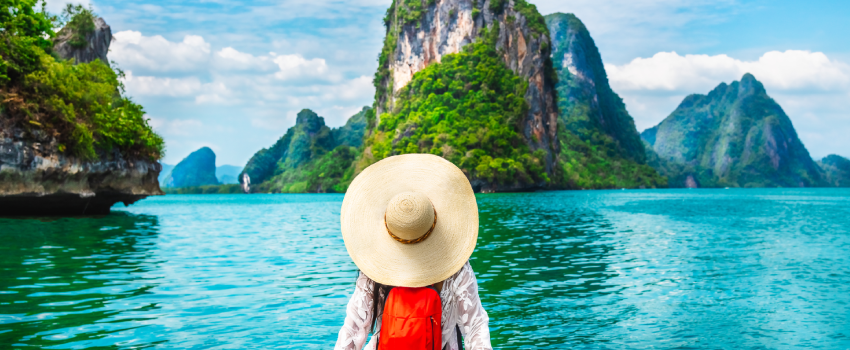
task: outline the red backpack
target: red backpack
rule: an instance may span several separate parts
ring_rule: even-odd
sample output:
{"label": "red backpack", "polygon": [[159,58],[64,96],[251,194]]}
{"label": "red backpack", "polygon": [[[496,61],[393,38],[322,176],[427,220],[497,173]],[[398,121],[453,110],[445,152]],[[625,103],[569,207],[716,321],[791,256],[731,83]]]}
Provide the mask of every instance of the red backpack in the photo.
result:
{"label": "red backpack", "polygon": [[404,287],[395,287],[390,291],[383,310],[381,330],[379,336],[378,349],[385,350],[440,350],[442,346],[442,338],[441,321],[442,309],[440,296],[433,287],[410,288]]}

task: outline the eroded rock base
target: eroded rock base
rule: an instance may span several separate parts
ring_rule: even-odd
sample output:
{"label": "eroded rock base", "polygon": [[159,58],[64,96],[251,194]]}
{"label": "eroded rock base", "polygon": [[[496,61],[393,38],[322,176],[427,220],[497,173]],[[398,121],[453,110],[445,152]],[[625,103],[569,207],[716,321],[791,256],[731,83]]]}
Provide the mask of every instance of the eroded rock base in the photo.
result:
{"label": "eroded rock base", "polygon": [[106,193],[88,197],[82,197],[77,194],[54,194],[42,196],[28,195],[0,196],[0,217],[41,216],[83,216],[108,215],[112,206],[119,202],[129,205],[147,197],[146,195],[110,194]]}

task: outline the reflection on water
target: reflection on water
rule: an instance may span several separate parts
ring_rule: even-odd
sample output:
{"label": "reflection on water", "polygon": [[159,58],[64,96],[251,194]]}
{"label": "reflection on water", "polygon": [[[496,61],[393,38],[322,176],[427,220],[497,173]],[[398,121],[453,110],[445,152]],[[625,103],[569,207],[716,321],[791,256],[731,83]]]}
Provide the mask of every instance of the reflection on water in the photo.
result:
{"label": "reflection on water", "polygon": [[150,274],[158,264],[152,250],[155,245],[157,221],[155,216],[117,213],[107,217],[95,219],[11,220],[1,219],[3,229],[0,235],[0,268],[4,272],[0,276],[0,343],[22,348],[26,345],[51,346],[73,343],[81,347],[116,344],[134,339],[134,329],[147,319],[155,317],[157,302],[140,298],[156,286],[156,280]]}
{"label": "reflection on water", "polygon": [[[480,195],[481,231],[472,264],[478,276],[482,299],[489,313],[494,347],[502,349],[625,348],[709,348],[848,349],[850,340],[850,190],[776,190],[628,191],[558,192]],[[283,349],[330,348],[335,340],[356,274],[339,234],[340,195],[224,195],[155,197],[107,217],[48,220],[0,219],[0,348],[50,347],[59,349],[155,347],[173,349]]]}

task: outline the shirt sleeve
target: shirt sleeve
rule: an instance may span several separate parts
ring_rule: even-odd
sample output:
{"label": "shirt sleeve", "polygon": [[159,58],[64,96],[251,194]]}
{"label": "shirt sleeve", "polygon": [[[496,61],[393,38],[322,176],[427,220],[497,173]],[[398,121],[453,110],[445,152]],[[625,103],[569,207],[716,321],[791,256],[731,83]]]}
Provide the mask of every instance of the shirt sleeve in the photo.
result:
{"label": "shirt sleeve", "polygon": [[452,280],[451,290],[455,300],[454,307],[458,325],[464,338],[465,348],[468,350],[492,350],[490,339],[489,324],[489,318],[481,303],[478,292],[477,280],[470,264],[467,262]]}
{"label": "shirt sleeve", "polygon": [[361,350],[366,341],[372,321],[372,298],[374,286],[374,282],[361,272],[356,282],[356,286],[353,294],[346,308],[346,316],[342,327],[339,332],[338,338],[334,350]]}

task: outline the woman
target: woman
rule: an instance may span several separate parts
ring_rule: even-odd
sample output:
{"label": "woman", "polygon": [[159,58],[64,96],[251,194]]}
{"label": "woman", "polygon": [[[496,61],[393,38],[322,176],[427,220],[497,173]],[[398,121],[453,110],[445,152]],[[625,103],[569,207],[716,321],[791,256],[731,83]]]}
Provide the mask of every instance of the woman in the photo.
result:
{"label": "woman", "polygon": [[365,349],[376,349],[381,331],[383,309],[392,286],[413,288],[426,287],[437,289],[442,309],[440,323],[442,334],[440,348],[446,350],[460,350],[459,338],[463,338],[466,350],[478,350],[491,349],[488,316],[479,299],[476,278],[468,261],[476,244],[478,232],[478,211],[474,193],[470,184],[460,169],[441,157],[424,154],[409,154],[386,158],[368,167],[353,181],[344,198],[341,213],[341,230],[348,253],[360,271],[335,348],[339,350],[361,350],[370,331],[374,334]]}

